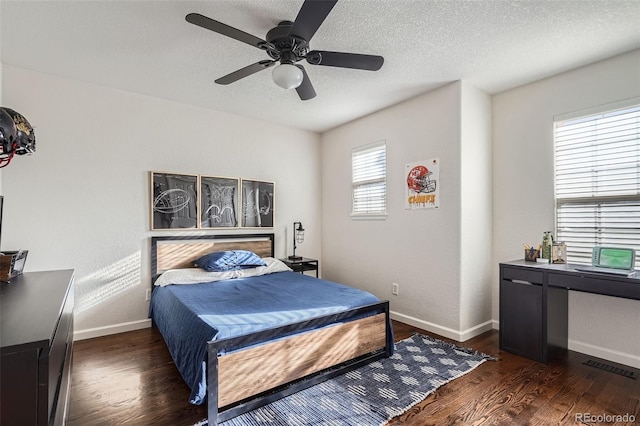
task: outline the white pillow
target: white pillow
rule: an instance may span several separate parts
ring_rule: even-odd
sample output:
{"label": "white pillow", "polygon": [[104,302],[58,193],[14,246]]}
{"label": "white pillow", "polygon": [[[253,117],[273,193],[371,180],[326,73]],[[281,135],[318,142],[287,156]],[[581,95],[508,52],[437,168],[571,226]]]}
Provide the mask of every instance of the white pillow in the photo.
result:
{"label": "white pillow", "polygon": [[187,268],[183,269],[174,269],[163,272],[153,285],[158,286],[165,286],[173,284],[193,284],[218,281],[223,280],[237,278],[239,271],[236,270],[220,272],[208,272],[200,268]]}
{"label": "white pillow", "polygon": [[269,274],[277,272],[291,271],[293,270],[281,261],[272,257],[262,258],[267,266],[220,272],[209,272],[199,268],[174,269],[163,272],[153,285],[158,286],[165,286],[173,284],[194,284],[212,282],[237,278],[243,278]]}
{"label": "white pillow", "polygon": [[278,259],[270,257],[261,258],[268,265],[254,268],[243,269],[235,271],[239,273],[238,277],[247,277],[263,275],[269,274],[277,272],[292,271],[288,266]]}

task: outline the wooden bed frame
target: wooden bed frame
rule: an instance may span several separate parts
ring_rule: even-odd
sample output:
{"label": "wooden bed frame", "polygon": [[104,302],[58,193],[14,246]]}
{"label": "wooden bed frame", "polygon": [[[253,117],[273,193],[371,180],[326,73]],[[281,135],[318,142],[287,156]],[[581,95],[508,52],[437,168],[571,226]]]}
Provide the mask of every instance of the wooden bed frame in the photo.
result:
{"label": "wooden bed frame", "polygon": [[[393,350],[393,340],[389,316],[389,301],[384,301],[372,305],[258,332],[238,337],[207,342],[207,397],[209,426],[214,426],[219,423],[378,359],[390,356]],[[201,235],[191,236],[154,236],[151,240],[152,287],[159,274],[168,269],[192,267],[194,260],[205,254],[215,251],[238,249],[250,250],[262,257],[274,257],[274,234]]]}

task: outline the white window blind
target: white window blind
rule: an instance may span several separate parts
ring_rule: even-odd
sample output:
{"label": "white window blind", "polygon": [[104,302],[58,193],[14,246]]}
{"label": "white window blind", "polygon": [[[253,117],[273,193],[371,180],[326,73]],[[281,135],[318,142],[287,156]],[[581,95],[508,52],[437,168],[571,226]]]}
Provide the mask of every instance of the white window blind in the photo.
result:
{"label": "white window blind", "polygon": [[556,240],[567,243],[567,255],[569,263],[590,263],[592,250],[594,245],[633,247],[637,252],[636,264],[640,264],[640,104],[632,105],[596,114],[555,122],[555,189],[556,211]]}
{"label": "white window blind", "polygon": [[352,216],[380,216],[386,214],[386,141],[382,141],[352,149],[352,181],[353,203]]}

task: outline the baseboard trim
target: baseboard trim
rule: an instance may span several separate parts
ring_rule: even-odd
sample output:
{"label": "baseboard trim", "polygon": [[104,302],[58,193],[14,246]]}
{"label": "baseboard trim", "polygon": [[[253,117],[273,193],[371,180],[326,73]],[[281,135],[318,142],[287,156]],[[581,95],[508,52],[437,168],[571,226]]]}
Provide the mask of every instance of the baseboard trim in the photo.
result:
{"label": "baseboard trim", "polygon": [[[582,342],[570,339],[568,339],[568,349],[577,352],[625,365],[640,369],[640,356],[613,350]],[[494,320],[494,328],[499,330],[499,322]]]}
{"label": "baseboard trim", "polygon": [[463,342],[479,335],[485,332],[493,329],[493,320],[489,320],[477,325],[473,327],[467,329],[460,332],[461,342]]}
{"label": "baseboard trim", "polygon": [[613,350],[593,345],[586,343],[573,340],[568,340],[568,349],[574,351],[610,361],[640,369],[640,356],[635,355],[628,353]]}
{"label": "baseboard trim", "polygon": [[465,330],[456,330],[446,327],[445,327],[393,311],[390,311],[390,318],[439,335],[459,342],[463,342],[492,329],[494,324],[493,320],[490,320]]}
{"label": "baseboard trim", "polygon": [[146,319],[142,320],[112,325],[82,330],[75,330],[73,339],[76,341],[116,334],[131,331],[147,328],[151,327],[151,319]]}

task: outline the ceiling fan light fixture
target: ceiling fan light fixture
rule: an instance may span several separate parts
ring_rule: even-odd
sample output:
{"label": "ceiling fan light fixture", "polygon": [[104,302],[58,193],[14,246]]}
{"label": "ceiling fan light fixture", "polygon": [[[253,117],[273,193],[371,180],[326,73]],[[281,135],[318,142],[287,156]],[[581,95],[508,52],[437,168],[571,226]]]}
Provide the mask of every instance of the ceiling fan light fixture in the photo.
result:
{"label": "ceiling fan light fixture", "polygon": [[272,77],[275,84],[282,88],[287,90],[294,89],[298,87],[302,84],[303,80],[303,71],[296,66],[292,64],[287,63],[283,63],[275,67],[272,72]]}

